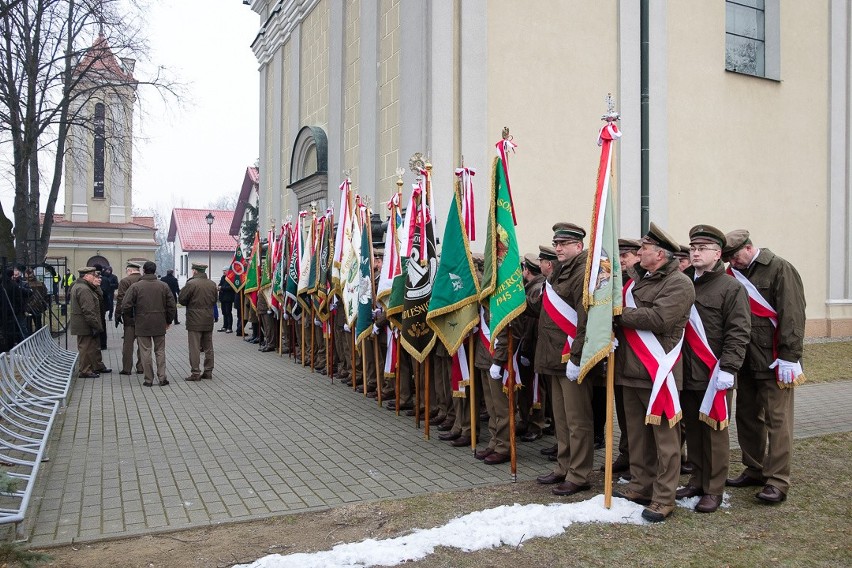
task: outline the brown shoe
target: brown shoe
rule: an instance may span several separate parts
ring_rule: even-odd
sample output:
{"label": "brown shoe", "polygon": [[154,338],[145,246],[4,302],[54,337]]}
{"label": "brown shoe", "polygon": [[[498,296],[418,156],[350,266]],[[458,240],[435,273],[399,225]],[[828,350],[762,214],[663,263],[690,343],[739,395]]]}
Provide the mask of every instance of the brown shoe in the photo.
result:
{"label": "brown shoe", "polygon": [[569,496],[591,488],[589,484],[582,485],[578,485],[570,481],[566,481],[553,488],[551,492],[555,495],[562,496]]}
{"label": "brown shoe", "polygon": [[558,448],[557,444],[553,444],[555,445],[545,448],[541,449],[540,452],[541,455],[550,456],[556,455],[557,451],[558,453]]}
{"label": "brown shoe", "polygon": [[736,487],[761,486],[764,485],[765,481],[757,478],[752,477],[748,475],[745,472],[735,478],[726,479],[725,486]]}
{"label": "brown shoe", "polygon": [[774,486],[767,484],[760,492],[756,494],[756,497],[762,501],[774,504],[780,503],[786,500],[786,495],[781,490]]}
{"label": "brown shoe", "polygon": [[561,483],[565,480],[565,474],[561,475],[553,472],[547,474],[538,476],[536,479],[539,484],[546,485],[550,485],[554,484]]}
{"label": "brown shoe", "polygon": [[468,436],[461,436],[450,442],[450,445],[454,447],[471,447],[471,438]]}
{"label": "brown shoe", "polygon": [[704,495],[704,491],[700,488],[690,485],[681,488],[676,491],[676,499],[692,498],[692,497]]}
{"label": "brown shoe", "polygon": [[370,399],[377,399],[378,395],[379,394],[375,391],[369,391],[365,396]]}
{"label": "brown shoe", "polygon": [[196,376],[190,375],[192,376],[186,377],[183,379],[186,381],[200,381],[201,379],[201,377],[200,376]]}
{"label": "brown shoe", "polygon": [[510,461],[510,455],[494,451],[484,458],[483,462],[490,465],[495,465],[504,463]]}
{"label": "brown shoe", "polygon": [[716,511],[722,503],[722,496],[718,495],[704,494],[695,507],[695,512],[706,513],[711,513]]}
{"label": "brown shoe", "polygon": [[665,505],[654,500],[650,505],[645,508],[642,513],[642,517],[647,521],[656,523],[664,521],[667,518],[674,512],[674,505]]}
{"label": "brown shoe", "polygon": [[452,441],[457,439],[461,437],[461,432],[449,432],[443,432],[438,435],[438,439],[442,441]]}
{"label": "brown shoe", "polygon": [[637,492],[628,488],[623,488],[613,492],[613,496],[626,499],[641,505],[646,505],[646,506],[651,504],[651,499],[647,497],[643,496]]}
{"label": "brown shoe", "polygon": [[429,424],[433,426],[438,426],[442,424],[443,424],[446,419],[446,417],[444,416],[438,415],[433,418],[430,419]]}
{"label": "brown shoe", "polygon": [[690,475],[693,473],[694,469],[694,465],[690,462],[682,462],[680,467],[680,471],[681,475]]}
{"label": "brown shoe", "polygon": [[203,372],[200,376],[201,379],[212,379],[212,373],[208,372]]}
{"label": "brown shoe", "polygon": [[442,432],[446,432],[452,430],[455,420],[451,420],[447,419],[437,426],[437,429]]}
{"label": "brown shoe", "polygon": [[476,451],[474,457],[479,460],[483,460],[488,456],[493,453],[494,453],[494,450],[490,448],[486,448],[485,450],[480,451]]}
{"label": "brown shoe", "polygon": [[[629,461],[623,454],[620,454],[617,459],[613,462],[612,467],[612,473],[618,473],[628,471],[630,466]],[[600,471],[605,471],[605,466],[601,465]]]}

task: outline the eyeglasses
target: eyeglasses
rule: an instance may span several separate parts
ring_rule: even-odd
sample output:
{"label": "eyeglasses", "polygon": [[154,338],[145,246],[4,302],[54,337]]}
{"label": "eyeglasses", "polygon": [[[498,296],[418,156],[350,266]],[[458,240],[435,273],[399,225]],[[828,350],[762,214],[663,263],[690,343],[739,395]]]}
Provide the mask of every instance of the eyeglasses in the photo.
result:
{"label": "eyeglasses", "polygon": [[580,241],[570,240],[560,240],[558,241],[552,241],[552,245],[554,248],[558,248],[563,246],[567,246],[571,244],[575,244]]}
{"label": "eyeglasses", "polygon": [[690,252],[700,252],[702,253],[706,251],[717,251],[721,250],[720,248],[708,245],[698,245],[696,246],[690,246],[689,248]]}

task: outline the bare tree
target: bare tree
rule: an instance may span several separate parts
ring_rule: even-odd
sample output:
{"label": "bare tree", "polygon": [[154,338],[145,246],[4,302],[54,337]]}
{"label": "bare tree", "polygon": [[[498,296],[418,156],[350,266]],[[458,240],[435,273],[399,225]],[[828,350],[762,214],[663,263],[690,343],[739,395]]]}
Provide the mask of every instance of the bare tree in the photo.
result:
{"label": "bare tree", "polygon": [[[92,118],[89,103],[109,98],[123,101],[132,110],[138,86],[152,87],[163,97],[179,99],[181,86],[164,76],[162,68],[158,68],[154,76],[141,79],[133,76],[135,60],[147,56],[147,45],[140,31],[141,6],[130,0],[0,0],[0,146],[12,145],[15,196],[13,209],[15,252],[18,261],[33,264],[42,262],[47,250],[65,162],[69,154],[69,131],[73,126],[93,134],[97,128],[108,147],[106,154],[129,165],[131,140],[121,122],[109,116]],[[39,210],[42,193],[46,193],[44,223],[40,223]],[[43,156],[49,164],[42,173],[40,161]],[[8,220],[0,209],[0,228]]]}
{"label": "bare tree", "polygon": [[137,216],[150,216],[154,218],[156,228],[155,239],[157,245],[154,261],[157,265],[162,273],[164,274],[167,269],[174,267],[174,243],[167,242],[170,225],[170,217],[166,209],[160,204],[155,204],[153,207],[140,209],[134,208],[133,214]]}

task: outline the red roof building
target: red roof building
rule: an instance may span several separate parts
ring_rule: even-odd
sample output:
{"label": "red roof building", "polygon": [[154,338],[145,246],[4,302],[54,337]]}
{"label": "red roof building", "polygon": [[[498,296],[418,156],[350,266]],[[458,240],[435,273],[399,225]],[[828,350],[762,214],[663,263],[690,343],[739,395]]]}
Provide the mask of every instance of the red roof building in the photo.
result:
{"label": "red roof building", "polygon": [[[235,211],[229,210],[174,208],[172,214],[167,238],[168,242],[174,243],[175,273],[182,285],[191,274],[191,265],[194,263],[211,264],[207,274],[213,279],[218,281],[222,267],[230,263],[239,239],[229,234]],[[212,214],[214,218],[212,226],[207,223],[207,214]]]}

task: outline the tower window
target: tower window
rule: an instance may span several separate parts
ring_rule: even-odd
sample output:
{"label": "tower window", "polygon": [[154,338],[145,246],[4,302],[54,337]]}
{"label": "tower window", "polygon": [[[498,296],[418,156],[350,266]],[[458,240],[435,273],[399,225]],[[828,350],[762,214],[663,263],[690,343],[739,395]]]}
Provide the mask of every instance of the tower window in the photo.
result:
{"label": "tower window", "polygon": [[96,198],[105,198],[104,181],[105,161],[105,106],[102,102],[95,105],[94,126],[94,185],[93,196]]}

